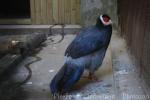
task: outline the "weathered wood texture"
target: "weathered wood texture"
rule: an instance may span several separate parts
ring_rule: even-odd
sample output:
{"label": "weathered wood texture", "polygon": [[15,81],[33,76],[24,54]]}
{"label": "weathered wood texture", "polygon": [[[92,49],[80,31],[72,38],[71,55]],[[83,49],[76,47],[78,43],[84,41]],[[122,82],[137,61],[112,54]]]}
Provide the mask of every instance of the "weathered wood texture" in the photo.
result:
{"label": "weathered wood texture", "polygon": [[134,54],[138,61],[142,74],[144,77],[146,81],[150,88],[150,0],[118,0],[118,10],[119,20],[119,24],[121,28],[121,35],[125,37],[132,52]]}
{"label": "weathered wood texture", "polygon": [[32,24],[80,24],[80,0],[30,0],[30,3]]}

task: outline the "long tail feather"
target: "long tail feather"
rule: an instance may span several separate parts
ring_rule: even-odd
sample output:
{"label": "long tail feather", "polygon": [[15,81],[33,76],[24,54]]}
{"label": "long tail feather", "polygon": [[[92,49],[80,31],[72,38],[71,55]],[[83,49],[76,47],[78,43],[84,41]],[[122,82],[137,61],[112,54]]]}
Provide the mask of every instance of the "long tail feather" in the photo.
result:
{"label": "long tail feather", "polygon": [[84,67],[78,66],[74,64],[68,63],[66,64],[64,64],[64,65],[58,72],[54,77],[51,82],[50,85],[51,90],[52,94],[56,94],[61,92],[64,91],[62,92],[67,92],[71,86],[73,86],[80,78],[84,71]]}

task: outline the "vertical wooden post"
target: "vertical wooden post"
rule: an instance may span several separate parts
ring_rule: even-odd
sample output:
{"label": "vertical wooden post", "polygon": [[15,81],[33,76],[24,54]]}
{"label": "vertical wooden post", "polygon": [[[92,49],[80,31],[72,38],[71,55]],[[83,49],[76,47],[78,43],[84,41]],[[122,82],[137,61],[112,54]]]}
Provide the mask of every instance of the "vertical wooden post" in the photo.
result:
{"label": "vertical wooden post", "polygon": [[52,0],[47,0],[47,24],[53,24],[53,19],[54,21],[53,16],[53,11]]}
{"label": "vertical wooden post", "polygon": [[30,9],[31,13],[30,11],[31,19],[31,23],[34,24],[35,24],[36,20],[35,15],[35,0],[30,0]]}
{"label": "vertical wooden post", "polygon": [[53,14],[54,24],[58,23],[58,0],[53,0],[53,4],[52,2],[53,6],[52,5],[53,8]]}
{"label": "vertical wooden post", "polygon": [[47,0],[41,0],[41,13],[40,11],[41,15],[41,24],[47,24],[48,21],[47,16]]}
{"label": "vertical wooden post", "polygon": [[81,9],[80,10],[81,6],[81,0],[76,0],[76,24],[80,24],[81,16],[80,12],[81,13],[80,11]]}
{"label": "vertical wooden post", "polygon": [[76,15],[77,17],[76,12],[76,0],[71,0],[71,24],[76,24]]}
{"label": "vertical wooden post", "polygon": [[65,12],[64,10],[65,15],[65,19],[64,19],[66,24],[70,24],[71,22],[71,0],[65,0],[65,5],[64,3],[65,7]]}

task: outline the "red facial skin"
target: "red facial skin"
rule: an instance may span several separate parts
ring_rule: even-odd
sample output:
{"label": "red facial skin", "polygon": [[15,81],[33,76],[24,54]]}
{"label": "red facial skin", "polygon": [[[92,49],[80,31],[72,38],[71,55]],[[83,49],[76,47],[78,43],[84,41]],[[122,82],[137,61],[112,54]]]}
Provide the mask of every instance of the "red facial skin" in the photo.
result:
{"label": "red facial skin", "polygon": [[104,16],[103,19],[105,22],[109,22],[109,18]]}

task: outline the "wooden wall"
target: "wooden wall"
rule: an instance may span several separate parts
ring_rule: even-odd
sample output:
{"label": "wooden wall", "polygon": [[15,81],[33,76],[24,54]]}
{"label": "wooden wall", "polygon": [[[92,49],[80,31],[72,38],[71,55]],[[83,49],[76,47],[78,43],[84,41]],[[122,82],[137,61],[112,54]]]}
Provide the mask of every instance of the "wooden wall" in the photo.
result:
{"label": "wooden wall", "polygon": [[150,88],[150,0],[118,0],[118,8],[119,24],[121,28],[121,35],[125,37],[132,52],[134,54],[138,61],[140,69],[144,78],[146,82],[149,86]]}
{"label": "wooden wall", "polygon": [[32,25],[33,24],[80,24],[80,0],[30,0],[31,16]]}

